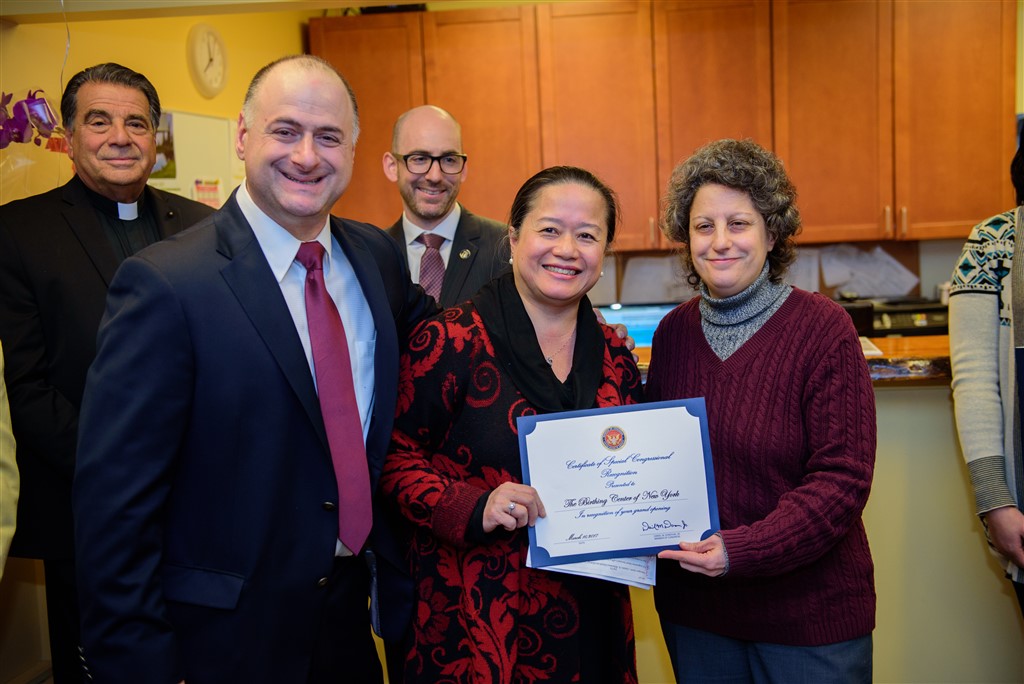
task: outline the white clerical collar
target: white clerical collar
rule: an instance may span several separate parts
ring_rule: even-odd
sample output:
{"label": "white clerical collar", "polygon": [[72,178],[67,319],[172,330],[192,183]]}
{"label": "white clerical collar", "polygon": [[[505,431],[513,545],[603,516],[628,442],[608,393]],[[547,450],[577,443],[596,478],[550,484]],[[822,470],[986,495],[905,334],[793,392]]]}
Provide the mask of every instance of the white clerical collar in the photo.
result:
{"label": "white clerical collar", "polygon": [[[430,232],[436,235],[440,235],[450,241],[454,240],[455,233],[461,216],[461,208],[460,203],[456,202],[451,212]],[[410,220],[407,214],[403,211],[403,234],[407,244],[413,244],[421,234],[427,231],[416,225]]]}
{"label": "white clerical collar", "polygon": [[118,217],[122,220],[134,220],[138,218],[139,214],[138,205],[138,201],[130,203],[117,203]]}

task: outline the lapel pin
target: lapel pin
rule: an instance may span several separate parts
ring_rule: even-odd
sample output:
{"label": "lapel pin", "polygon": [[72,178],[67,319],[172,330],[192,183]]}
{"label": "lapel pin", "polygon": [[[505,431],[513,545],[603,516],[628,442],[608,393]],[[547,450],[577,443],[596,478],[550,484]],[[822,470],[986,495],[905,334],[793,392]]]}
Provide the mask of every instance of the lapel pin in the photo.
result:
{"label": "lapel pin", "polygon": [[460,259],[465,260],[469,258],[472,252],[468,249],[464,249],[460,251],[459,256]]}

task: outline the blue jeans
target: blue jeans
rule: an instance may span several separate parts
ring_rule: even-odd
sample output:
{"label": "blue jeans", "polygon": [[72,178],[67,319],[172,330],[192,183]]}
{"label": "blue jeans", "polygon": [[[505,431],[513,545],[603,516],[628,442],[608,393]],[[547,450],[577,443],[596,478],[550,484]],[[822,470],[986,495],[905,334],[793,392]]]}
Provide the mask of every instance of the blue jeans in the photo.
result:
{"label": "blue jeans", "polygon": [[691,684],[872,684],[872,635],[823,646],[793,646],[739,640],[681,626],[662,620],[661,625],[677,682]]}

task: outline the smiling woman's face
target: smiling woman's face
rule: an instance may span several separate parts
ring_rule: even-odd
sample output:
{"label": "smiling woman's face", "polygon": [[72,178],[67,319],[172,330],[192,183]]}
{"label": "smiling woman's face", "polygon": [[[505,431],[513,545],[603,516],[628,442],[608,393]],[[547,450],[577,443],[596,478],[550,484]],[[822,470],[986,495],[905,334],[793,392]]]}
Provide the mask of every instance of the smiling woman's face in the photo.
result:
{"label": "smiling woman's face", "polygon": [[761,273],[768,254],[774,246],[774,240],[769,239],[764,219],[754,206],[749,195],[743,191],[716,184],[706,184],[697,191],[690,212],[689,235],[689,249],[695,270],[714,298],[724,298],[740,293],[754,282]]}
{"label": "smiling woman's face", "polygon": [[517,287],[523,299],[543,306],[576,306],[581,298],[594,286],[599,278],[607,245],[607,205],[603,197],[593,188],[573,182],[550,184],[539,192],[533,205],[516,234],[510,234],[513,258],[513,270]]}

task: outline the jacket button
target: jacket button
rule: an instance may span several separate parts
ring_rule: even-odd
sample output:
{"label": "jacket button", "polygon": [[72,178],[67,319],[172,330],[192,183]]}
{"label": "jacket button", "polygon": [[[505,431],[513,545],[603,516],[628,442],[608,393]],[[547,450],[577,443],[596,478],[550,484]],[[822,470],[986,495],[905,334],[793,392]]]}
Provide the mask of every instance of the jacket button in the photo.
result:
{"label": "jacket button", "polygon": [[318,580],[317,585],[317,586],[321,588],[326,586],[328,583],[328,579],[327,577],[323,577]]}
{"label": "jacket button", "polygon": [[336,510],[337,506],[334,502],[327,501],[322,504],[323,509],[327,511],[331,511]]}

